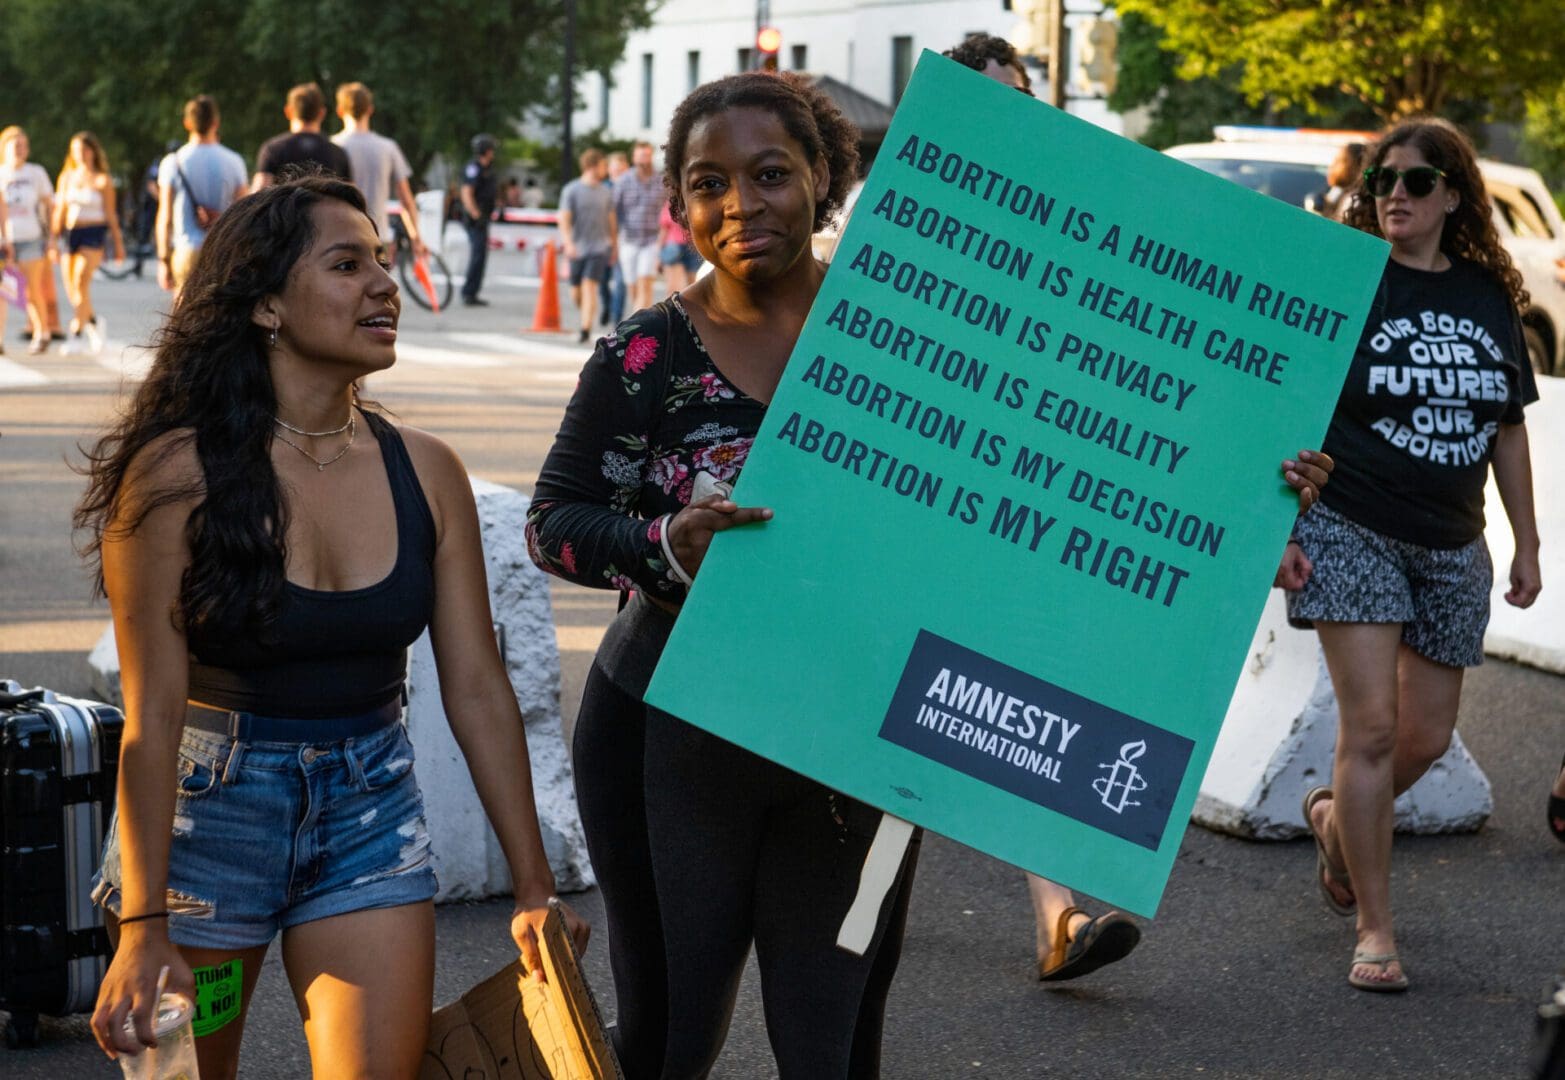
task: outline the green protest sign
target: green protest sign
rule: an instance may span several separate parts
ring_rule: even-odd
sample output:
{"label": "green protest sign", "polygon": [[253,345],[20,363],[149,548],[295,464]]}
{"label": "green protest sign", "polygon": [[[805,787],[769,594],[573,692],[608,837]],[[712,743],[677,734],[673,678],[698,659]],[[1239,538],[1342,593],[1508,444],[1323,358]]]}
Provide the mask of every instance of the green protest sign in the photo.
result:
{"label": "green protest sign", "polygon": [[[774,521],[716,537],[646,697],[654,705],[833,787],[990,854],[1146,915],[1155,911],[1297,507],[1278,464],[1321,441],[1387,255],[1383,242],[1268,199],[1070,117],[934,54],[925,52],[893,122],[745,467],[735,499],[775,509]],[[713,663],[724,673],[723,693],[712,692]]]}

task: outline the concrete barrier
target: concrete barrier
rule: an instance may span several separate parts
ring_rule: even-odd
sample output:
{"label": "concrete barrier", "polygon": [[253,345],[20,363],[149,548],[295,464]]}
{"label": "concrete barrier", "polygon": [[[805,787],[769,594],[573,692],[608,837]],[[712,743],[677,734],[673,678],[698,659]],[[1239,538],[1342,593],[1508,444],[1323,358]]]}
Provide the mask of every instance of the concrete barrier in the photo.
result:
{"label": "concrete barrier", "polygon": [[1535,502],[1539,521],[1543,590],[1533,607],[1522,611],[1504,602],[1515,541],[1491,475],[1486,492],[1486,534],[1494,564],[1495,582],[1491,606],[1491,619],[1485,639],[1486,653],[1557,673],[1565,673],[1565,378],[1539,377],[1540,401],[1527,408],[1527,425],[1533,469]]}
{"label": "concrete barrier", "polygon": [[[560,891],[578,891],[594,884],[574,795],[569,756],[562,737],[559,704],[560,667],[547,580],[527,556],[522,529],[529,500],[523,493],[475,478],[472,482],[481,525],[494,623],[512,685],[525,718],[534,790],[546,851]],[[436,901],[480,898],[509,892],[509,873],[497,840],[484,815],[465,762],[446,722],[428,632],[412,647],[409,667],[407,725],[415,749],[416,771],[424,797],[440,890]],[[94,692],[106,701],[121,702],[118,660],[111,624],[89,656]]]}
{"label": "concrete barrier", "polygon": [[[1214,830],[1257,840],[1288,839],[1306,834],[1301,804],[1307,789],[1330,782],[1338,719],[1336,701],[1315,634],[1294,629],[1287,625],[1282,592],[1274,589],[1260,621],[1192,813],[1193,821]],[[1470,831],[1480,828],[1493,808],[1490,784],[1457,735],[1448,751],[1416,785],[1396,801],[1396,826],[1399,831],[1422,833]]]}

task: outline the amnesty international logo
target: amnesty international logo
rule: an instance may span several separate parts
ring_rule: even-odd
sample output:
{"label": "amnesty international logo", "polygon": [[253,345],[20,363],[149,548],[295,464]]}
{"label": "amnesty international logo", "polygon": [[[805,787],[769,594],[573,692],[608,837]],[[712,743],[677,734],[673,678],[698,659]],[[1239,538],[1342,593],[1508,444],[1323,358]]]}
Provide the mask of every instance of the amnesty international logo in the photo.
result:
{"label": "amnesty international logo", "polygon": [[1100,795],[1102,804],[1116,814],[1123,814],[1126,808],[1141,806],[1140,801],[1129,799],[1130,795],[1144,791],[1148,785],[1134,762],[1145,754],[1147,747],[1145,741],[1137,740],[1120,746],[1118,761],[1098,765],[1099,771],[1108,771],[1109,775],[1093,780],[1092,788]]}
{"label": "amnesty international logo", "polygon": [[926,758],[1144,848],[1155,850],[1161,845],[1193,748],[1191,740],[952,642],[926,630],[920,630],[879,732],[880,737]]}

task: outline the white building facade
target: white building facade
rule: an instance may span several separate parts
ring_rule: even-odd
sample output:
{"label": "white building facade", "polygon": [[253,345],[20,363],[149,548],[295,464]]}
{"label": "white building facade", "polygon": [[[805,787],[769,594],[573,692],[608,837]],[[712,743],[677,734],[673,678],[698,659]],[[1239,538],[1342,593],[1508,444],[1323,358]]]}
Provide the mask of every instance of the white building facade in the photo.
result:
{"label": "white building facade", "polygon": [[[1022,19],[1009,0],[771,0],[769,23],[781,31],[778,67],[831,77],[888,106],[894,108],[922,50],[944,51],[974,31],[1010,37]],[[752,67],[757,32],[755,0],[667,0],[654,16],[654,26],[629,36],[623,58],[607,80],[593,73],[580,80],[576,130],[603,129],[610,137],[643,139],[661,146],[674,108],[696,85]],[[1118,119],[1096,98],[1072,99],[1070,112],[1118,131]],[[1067,28],[1102,10],[1094,0],[1067,2]],[[1035,72],[1035,91],[1044,93]]]}

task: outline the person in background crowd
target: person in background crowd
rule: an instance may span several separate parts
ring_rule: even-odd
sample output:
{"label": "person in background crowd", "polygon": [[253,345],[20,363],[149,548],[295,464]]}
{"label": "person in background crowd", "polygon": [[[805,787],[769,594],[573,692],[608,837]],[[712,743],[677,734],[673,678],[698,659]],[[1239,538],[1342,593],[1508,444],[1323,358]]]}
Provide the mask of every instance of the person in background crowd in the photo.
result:
{"label": "person in background crowd", "polygon": [[611,190],[604,179],[604,159],[601,151],[590,147],[579,156],[580,176],[567,184],[561,193],[559,207],[559,229],[568,263],[572,302],[577,306],[582,320],[578,340],[585,343],[591,332],[601,285],[615,260],[616,226]]}
{"label": "person in background crowd", "polygon": [[543,207],[545,199],[544,193],[536,178],[528,177],[521,194],[521,201],[520,205],[527,209],[538,209]]}
{"label": "person in background crowd", "polygon": [[[1391,253],[1326,437],[1326,448],[1341,464],[1320,505],[1298,519],[1290,549],[1313,568],[1305,585],[1288,596],[1290,622],[1317,630],[1341,713],[1331,786],[1311,789],[1303,809],[1318,848],[1316,883],[1334,912],[1357,916],[1356,944],[1347,981],[1360,990],[1395,993],[1409,986],[1392,925],[1390,874],[1395,796],[1411,787],[1448,748],[1457,716],[1465,667],[1480,665],[1494,571],[1484,539],[1484,489],[1490,466],[1516,542],[1506,602],[1525,609],[1542,588],[1524,405],[1538,397],[1517,314],[1528,302],[1521,278],[1495,233],[1490,205],[1470,142],[1449,122],[1424,118],[1398,124],[1372,145],[1345,223],[1390,241]],[[1433,350],[1463,358],[1463,377],[1427,359]],[[1443,426],[1425,425],[1432,412]]]}
{"label": "person in background crowd", "polygon": [[636,142],[632,150],[633,168],[620,176],[613,186],[619,269],[633,311],[651,306],[659,262],[659,213],[668,204],[663,178],[653,170],[653,146],[646,142]]}
{"label": "person in background crowd", "polygon": [[511,177],[505,182],[500,201],[500,206],[506,208],[520,208],[522,204],[520,183],[515,177]]}
{"label": "person in background crowd", "polygon": [[[412,747],[401,719],[408,648],[428,627],[440,679],[442,705],[509,866],[516,903],[507,928],[526,968],[541,977],[536,937],[555,891],[534,805],[523,720],[495,642],[477,514],[463,462],[436,437],[396,424],[355,394],[359,380],[394,364],[400,297],[358,188],[335,178],[309,176],[269,186],[229,208],[210,231],[126,414],[88,453],[89,486],[75,514],[114,616],[126,704],[118,795],[93,893],[116,944],[90,1026],[111,1057],[149,1047],[161,969],[171,990],[196,998],[198,976],[233,975],[239,983],[236,1013],[196,1039],[201,1077],[219,1080],[235,1076],[246,1013],[270,942],[277,935],[317,1077],[415,1077],[425,1050],[433,995],[436,879]],[[565,909],[578,948],[586,945],[587,926]]]}
{"label": "person in background crowd", "polygon": [[51,339],[51,329],[46,307],[51,270],[48,225],[52,216],[54,188],[44,168],[29,160],[30,144],[27,134],[21,127],[13,125],[0,130],[0,187],[4,192],[8,213],[6,240],[25,283],[30,332],[29,355],[41,355],[47,350]]}
{"label": "person in background crowd", "polygon": [[221,213],[246,191],[247,178],[243,158],[219,142],[219,112],[216,100],[208,95],[200,95],[187,101],[182,116],[189,140],[180,149],[165,156],[159,166],[159,207],[154,231],[159,264],[159,284],[177,298],[208,232]]}
{"label": "person in background crowd", "polygon": [[79,349],[84,332],[93,353],[102,351],[105,329],[93,308],[90,291],[92,279],[105,254],[106,241],[112,240],[115,261],[124,261],[125,250],[119,221],[115,188],[101,143],[91,132],[81,131],[72,136],[66,161],[59,176],[51,232],[65,241],[64,284],[73,309],[67,350]]}
{"label": "person in background crowd", "polygon": [[1326,178],[1328,187],[1323,191],[1306,196],[1305,209],[1336,221],[1344,221],[1349,208],[1351,194],[1357,185],[1362,171],[1366,148],[1364,142],[1348,142],[1339,148],[1328,169]]}
{"label": "person in background crowd", "polygon": [[394,191],[399,202],[401,220],[416,257],[425,257],[427,249],[421,234],[419,218],[410,184],[411,168],[399,145],[393,140],[371,130],[371,120],[375,111],[373,95],[362,82],[350,82],[339,87],[336,94],[336,111],[344,126],[332,140],[348,157],[351,179],[364,195],[368,211],[384,243],[391,244],[392,234],[388,219],[388,203]]}
{"label": "person in background crowd", "polygon": [[472,157],[464,167],[459,195],[469,247],[467,271],[460,295],[465,306],[487,306],[488,302],[479,297],[488,257],[490,221],[495,207],[497,185],[493,170],[498,145],[493,135],[479,134],[471,140]]}
{"label": "person in background crowd", "polygon": [[[623,318],[627,294],[627,285],[616,255],[599,287],[600,298],[601,326],[606,327],[617,325]],[[611,193],[622,177],[626,175],[630,168],[628,157],[623,151],[614,151],[608,154],[606,161],[608,186]],[[616,234],[616,247],[619,238]]]}
{"label": "person in background crowd", "polygon": [[[9,220],[4,192],[4,186],[0,184],[0,273],[3,273],[14,259],[14,249],[9,237]],[[4,357],[4,347],[3,342],[6,319],[10,305],[4,296],[0,296],[0,357]],[[9,289],[11,283],[3,282]]]}
{"label": "person in background crowd", "polygon": [[287,96],[284,112],[289,124],[289,131],[267,140],[259,149],[251,190],[258,190],[286,175],[285,170],[304,171],[320,171],[350,180],[350,163],[346,153],[320,132],[326,113],[326,100],[318,84],[312,82],[292,87]]}
{"label": "person in background crowd", "polygon": [[1029,96],[1034,96],[1030,77],[1015,47],[1006,39],[985,33],[975,33],[967,36],[961,43],[946,50],[942,54],[994,80],[1021,91]]}
{"label": "person in background crowd", "polygon": [[658,246],[661,264],[665,274],[666,293],[670,295],[680,292],[693,282],[702,262],[701,255],[690,242],[686,230],[673,218],[666,198],[659,213],[659,227]]}

